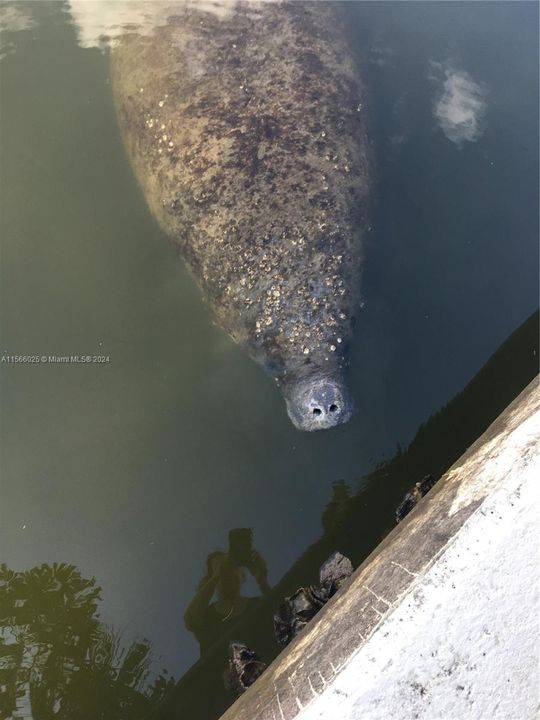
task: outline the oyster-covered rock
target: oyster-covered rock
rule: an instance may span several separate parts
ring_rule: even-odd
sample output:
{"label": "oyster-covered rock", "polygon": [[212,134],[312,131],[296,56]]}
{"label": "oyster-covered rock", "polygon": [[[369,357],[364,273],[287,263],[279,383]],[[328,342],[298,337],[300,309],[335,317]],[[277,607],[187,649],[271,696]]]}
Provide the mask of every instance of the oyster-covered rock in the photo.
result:
{"label": "oyster-covered rock", "polygon": [[336,593],[353,571],[350,560],[337,551],[321,566],[319,573],[320,586],[311,585],[300,588],[290,596],[285,598],[280,604],[278,612],[274,617],[274,628],[277,641],[283,645],[288,644],[309,622],[318,612],[325,603]]}
{"label": "oyster-covered rock", "polygon": [[229,646],[229,659],[228,668],[225,675],[225,684],[226,688],[232,691],[238,696],[247,690],[263,672],[267,667],[266,663],[262,662],[257,654],[243,643],[236,641],[232,641]]}

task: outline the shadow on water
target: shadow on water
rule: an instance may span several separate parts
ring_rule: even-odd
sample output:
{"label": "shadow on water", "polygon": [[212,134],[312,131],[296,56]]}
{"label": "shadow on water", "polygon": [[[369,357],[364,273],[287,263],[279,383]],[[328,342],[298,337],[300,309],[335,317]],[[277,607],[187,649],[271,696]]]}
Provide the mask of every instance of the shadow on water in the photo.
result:
{"label": "shadow on water", "polygon": [[[504,342],[461,393],[423,424],[406,450],[399,449],[393,457],[363,479],[356,493],[343,481],[334,482],[332,497],[321,516],[323,531],[319,540],[311,544],[273,589],[268,583],[266,563],[253,545],[252,531],[241,527],[230,531],[228,549],[209,553],[203,577],[184,615],[186,626],[197,637],[202,657],[176,683],[165,671],[156,677],[150,677],[151,644],[143,638],[126,646],[119,632],[101,622],[98,611],[102,591],[94,579],[85,579],[72,564],[44,564],[25,572],[14,572],[2,564],[0,571],[0,683],[3,687],[0,703],[0,718],[31,717],[35,720],[58,719],[96,720],[188,718],[192,720],[215,720],[233,700],[223,684],[229,642],[237,638],[256,650],[267,663],[280,652],[273,636],[272,617],[280,599],[300,586],[315,582],[320,564],[336,549],[349,556],[355,566],[361,563],[395,524],[395,510],[407,489],[428,472],[439,478],[538,373],[539,316],[538,310]],[[252,575],[260,592],[256,598],[242,595],[246,572]]]}
{"label": "shadow on water", "polygon": [[[213,552],[207,557],[206,574],[200,582],[196,593],[183,615],[187,629],[194,634],[199,643],[201,657],[207,654],[216,640],[223,640],[252,609],[261,605],[261,600],[272,594],[267,575],[267,566],[260,553],[252,548],[252,530],[245,528],[237,528],[229,532],[229,552],[218,551]],[[260,597],[247,597],[242,594],[242,587],[245,581],[245,571],[249,572],[256,582],[260,591]],[[234,634],[229,638],[234,640]]]}
{"label": "shadow on water", "polygon": [[320,565],[336,550],[349,557],[356,567],[364,560],[395,525],[395,512],[406,491],[419,479],[429,473],[438,478],[457,460],[538,373],[539,343],[539,312],[536,311],[507,339],[459,394],[422,424],[408,448],[398,449],[394,457],[363,478],[359,490],[355,492],[343,481],[334,482],[332,496],[321,517],[323,532],[319,540],[309,547],[271,591],[220,636],[200,659],[179,681],[158,710],[150,716],[160,720],[189,717],[195,720],[211,720],[218,717],[232,700],[223,689],[223,672],[226,666],[228,642],[233,638],[244,642],[254,649],[265,662],[269,662],[280,652],[272,633],[272,617],[281,598],[292,593],[300,586],[316,582]]}

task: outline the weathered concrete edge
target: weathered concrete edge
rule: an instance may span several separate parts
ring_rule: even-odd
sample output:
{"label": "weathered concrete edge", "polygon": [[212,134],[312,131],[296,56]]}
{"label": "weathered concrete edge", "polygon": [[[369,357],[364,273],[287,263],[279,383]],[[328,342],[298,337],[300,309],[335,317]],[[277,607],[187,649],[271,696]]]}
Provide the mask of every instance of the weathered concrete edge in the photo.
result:
{"label": "weathered concrete edge", "polygon": [[[506,463],[515,456],[515,462],[535,449],[524,445],[518,434],[519,427],[540,410],[540,388],[537,377],[450,469],[436,486],[403,523],[396,527],[356,571],[347,587],[331,600],[309,627],[274,661],[255,685],[223,715],[223,720],[289,720],[300,714],[336,677],[406,594],[436,560],[495,488],[506,467],[497,460],[503,456]],[[485,467],[496,468],[496,472],[485,472]]]}

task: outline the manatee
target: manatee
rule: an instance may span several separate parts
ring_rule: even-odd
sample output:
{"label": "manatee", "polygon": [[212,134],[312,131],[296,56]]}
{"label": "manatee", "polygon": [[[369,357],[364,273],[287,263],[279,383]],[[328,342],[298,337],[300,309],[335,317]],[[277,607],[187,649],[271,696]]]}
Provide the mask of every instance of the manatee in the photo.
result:
{"label": "manatee", "polygon": [[291,421],[301,430],[326,429],[348,421],[354,408],[346,380],[355,310],[358,305],[363,238],[368,227],[372,168],[371,148],[365,116],[366,92],[356,55],[348,44],[345,22],[339,6],[328,2],[276,2],[167,3],[153,32],[124,34],[111,53],[111,79],[119,124],[132,167],[154,216],[188,265],[222,328],[272,375],[283,393]]}

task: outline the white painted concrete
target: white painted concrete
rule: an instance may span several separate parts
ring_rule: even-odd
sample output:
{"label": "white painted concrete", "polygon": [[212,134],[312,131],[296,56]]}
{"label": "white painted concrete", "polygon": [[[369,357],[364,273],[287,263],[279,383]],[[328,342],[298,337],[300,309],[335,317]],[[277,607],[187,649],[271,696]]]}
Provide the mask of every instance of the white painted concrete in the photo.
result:
{"label": "white painted concrete", "polygon": [[[422,574],[416,577],[400,600],[389,609],[369,639],[337,671],[331,683],[313,693],[312,701],[296,716],[299,720],[475,720],[531,720],[540,717],[539,585],[539,559],[540,412],[536,411],[504,437],[496,436],[471,459],[479,464],[473,485],[492,488],[487,497]],[[457,495],[450,512],[455,512],[476,495],[473,487],[463,495]]]}

